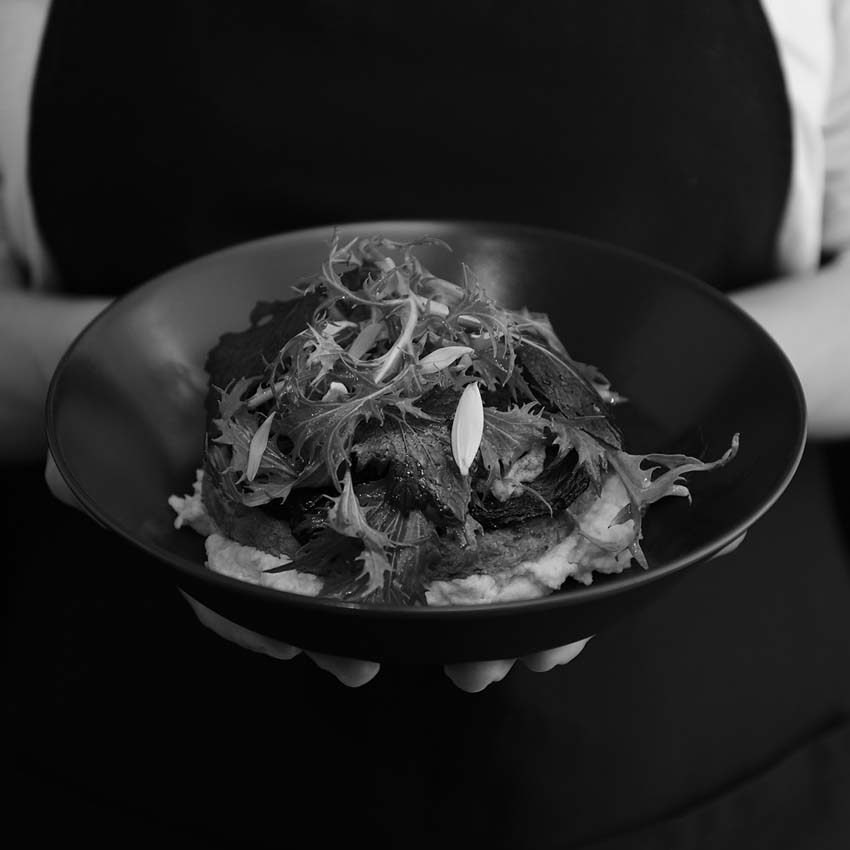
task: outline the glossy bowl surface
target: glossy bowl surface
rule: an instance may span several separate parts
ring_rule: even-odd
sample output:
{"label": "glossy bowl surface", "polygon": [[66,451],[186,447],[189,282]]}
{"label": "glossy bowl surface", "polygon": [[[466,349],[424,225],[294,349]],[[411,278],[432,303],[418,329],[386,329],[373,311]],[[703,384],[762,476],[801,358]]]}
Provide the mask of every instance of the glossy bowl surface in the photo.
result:
{"label": "glossy bowl surface", "polygon": [[721,470],[688,476],[693,502],[671,498],[652,506],[645,521],[643,546],[651,568],[633,567],[616,576],[597,577],[589,587],[571,581],[552,596],[530,601],[444,608],[389,607],[298,596],[241,582],[206,569],[203,540],[189,529],[175,530],[168,495],[188,493],[204,449],[205,354],[224,332],[244,329],[254,302],[291,297],[291,283],[316,272],[327,255],[332,228],[297,231],[238,246],[178,267],[117,300],[78,337],[53,376],[47,403],[48,438],[60,472],[93,518],[149,555],[115,567],[139,570],[138,581],[157,565],[171,571],[178,586],[214,610],[243,625],[307,649],[376,660],[443,662],[512,657],[592,635],[650,600],[735,539],[768,510],[788,484],[801,458],[805,437],[805,409],[800,385],[787,359],[768,335],[725,296],[674,269],[625,251],[558,232],[474,222],[359,222],[338,227],[341,239],[374,234],[405,240],[427,235],[445,240],[453,251],[424,246],[417,255],[437,275],[456,280],[466,262],[494,296],[510,306],[547,312],[573,358],[598,366],[630,402],[615,409],[630,453],[677,452],[713,459],[725,452],[734,433],[742,435],[736,460]]}

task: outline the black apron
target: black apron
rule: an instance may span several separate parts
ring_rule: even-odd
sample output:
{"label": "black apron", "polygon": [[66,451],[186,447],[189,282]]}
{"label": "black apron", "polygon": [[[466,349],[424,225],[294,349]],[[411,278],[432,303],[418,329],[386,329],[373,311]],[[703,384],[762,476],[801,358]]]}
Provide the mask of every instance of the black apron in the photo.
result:
{"label": "black apron", "polygon": [[[308,833],[316,844],[364,839],[370,847],[606,848],[845,847],[850,831],[850,576],[820,449],[810,445],[795,481],[736,553],[697,570],[660,601],[595,638],[575,662],[547,674],[532,674],[518,664],[505,681],[473,696],[457,691],[439,669],[388,668],[361,690],[345,689],[302,656],[285,664],[232,647],[198,625],[173,587],[161,578],[133,584],[123,566],[138,553],[72,511],[50,504],[39,481],[16,475],[29,509],[5,515],[16,542],[11,599],[12,713],[23,788],[48,804],[70,834],[170,838],[199,845],[280,846]],[[104,2],[58,0],[49,17],[33,98],[30,173],[37,218],[68,290],[119,294],[174,264],[232,243],[292,228],[374,218],[474,218],[544,225],[615,242],[679,266],[725,291],[771,277],[791,166],[789,112],[775,46],[758,2],[430,2]]]}

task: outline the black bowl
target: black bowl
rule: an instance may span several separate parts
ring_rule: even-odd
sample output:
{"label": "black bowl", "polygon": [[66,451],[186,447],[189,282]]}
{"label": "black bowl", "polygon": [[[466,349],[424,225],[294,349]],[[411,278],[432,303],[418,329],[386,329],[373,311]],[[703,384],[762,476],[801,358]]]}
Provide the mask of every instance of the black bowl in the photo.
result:
{"label": "black bowl", "polygon": [[719,470],[689,477],[693,500],[668,499],[652,506],[643,530],[649,570],[634,566],[618,576],[599,576],[590,587],[572,581],[549,597],[529,601],[441,608],[380,606],[303,597],[241,582],[206,569],[202,539],[189,529],[175,530],[168,495],[188,492],[202,456],[204,432],[205,355],[223,332],[243,329],[255,301],[291,297],[291,283],[316,272],[327,255],[332,228],[304,230],[234,247],[179,267],[117,300],[80,335],[61,362],[51,384],[47,404],[48,440],[60,472],[92,517],[150,554],[149,566],[166,565],[180,588],[232,621],[307,649],[382,661],[446,662],[513,657],[587,637],[648,602],[739,536],[770,508],[789,482],[801,457],[805,438],[805,409],[800,385],[787,359],[768,335],[727,298],[678,271],[629,252],[552,231],[470,222],[373,222],[340,226],[340,238],[378,234],[407,241],[427,234],[445,240],[454,251],[424,247],[417,254],[434,273],[456,280],[464,261],[503,304],[547,312],[572,356],[599,367],[631,402],[616,409],[628,452],[677,452],[715,459],[727,449],[734,433],[741,432],[741,448],[734,462]]}

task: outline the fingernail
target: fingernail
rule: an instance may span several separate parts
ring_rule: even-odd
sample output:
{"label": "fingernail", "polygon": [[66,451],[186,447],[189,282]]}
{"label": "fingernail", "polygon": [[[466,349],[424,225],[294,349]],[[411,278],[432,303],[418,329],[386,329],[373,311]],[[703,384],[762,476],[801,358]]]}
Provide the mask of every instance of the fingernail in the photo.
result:
{"label": "fingernail", "polygon": [[717,557],[721,557],[732,553],[740,546],[746,536],[746,532],[737,537],[733,541],[723,548],[709,559],[710,560]]}
{"label": "fingernail", "polygon": [[458,688],[468,693],[477,693],[482,691],[492,683],[500,681],[505,678],[515,662],[515,658],[495,661],[464,663],[444,666],[444,672]]}
{"label": "fingernail", "polygon": [[345,658],[327,654],[308,651],[306,653],[318,667],[330,673],[339,681],[348,687],[356,688],[366,684],[376,676],[380,669],[380,664],[376,662]]}
{"label": "fingernail", "polygon": [[536,653],[523,657],[523,663],[533,672],[547,672],[558,666],[566,664],[575,659],[585,647],[592,636],[554,649]]}

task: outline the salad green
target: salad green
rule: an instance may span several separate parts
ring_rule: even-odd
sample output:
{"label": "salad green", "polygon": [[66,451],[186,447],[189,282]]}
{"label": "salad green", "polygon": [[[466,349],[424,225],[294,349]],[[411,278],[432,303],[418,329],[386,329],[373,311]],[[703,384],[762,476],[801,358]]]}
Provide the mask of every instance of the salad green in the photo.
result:
{"label": "salad green", "polygon": [[[690,497],[682,475],[718,468],[735,457],[738,434],[722,457],[709,463],[686,455],[627,454],[612,411],[623,400],[597,368],[571,358],[546,315],[499,306],[464,264],[459,283],[438,278],[420,263],[415,250],[424,244],[447,247],[432,238],[403,243],[381,238],[358,238],[341,245],[335,237],[319,273],[298,285],[296,299],[256,305],[247,330],[225,335],[209,355],[208,437],[205,458],[205,486],[216,490],[214,519],[224,531],[238,537],[247,511],[262,524],[286,525],[292,541],[292,560],[272,569],[310,571],[324,580],[323,592],[346,599],[413,604],[425,603],[425,589],[448,564],[452,576],[488,572],[486,536],[551,516],[622,565],[626,555],[647,566],[641,546],[643,515],[649,505],[666,496]],[[578,508],[612,476],[619,478],[629,499],[610,525],[623,525],[614,544],[585,530]],[[262,534],[240,541],[263,548]]]}

